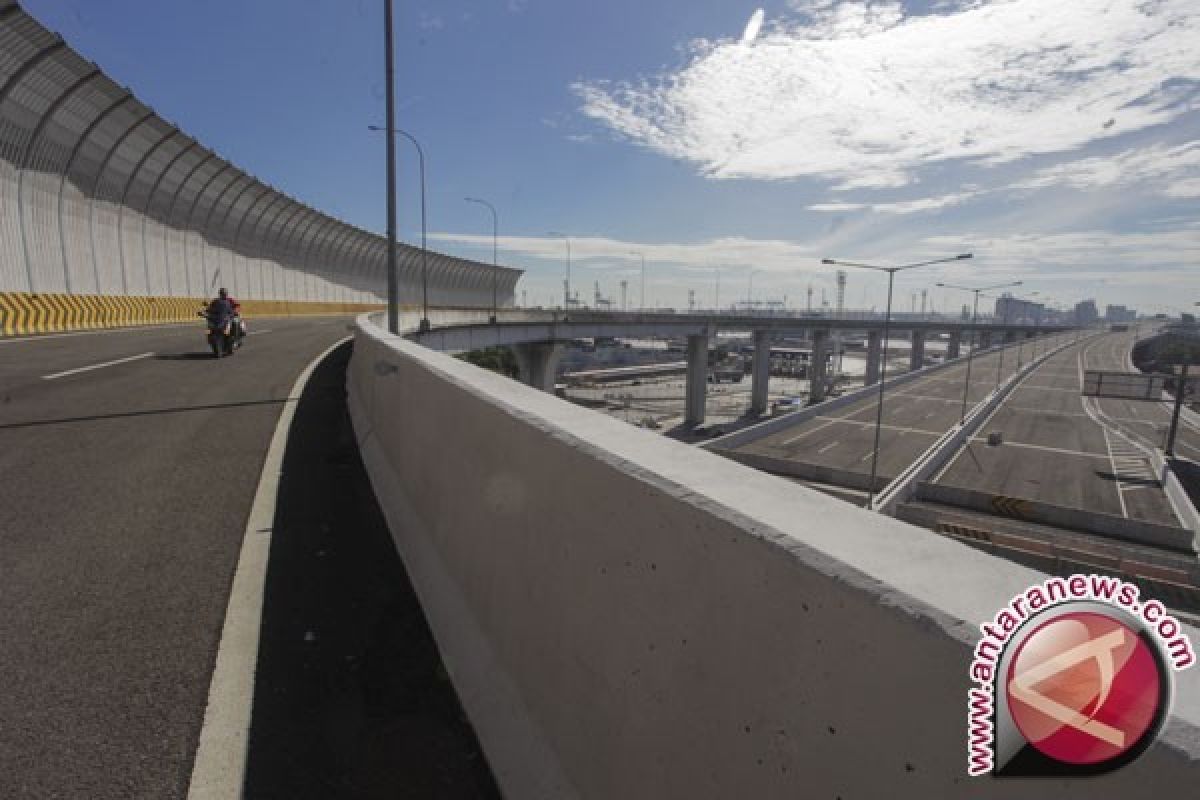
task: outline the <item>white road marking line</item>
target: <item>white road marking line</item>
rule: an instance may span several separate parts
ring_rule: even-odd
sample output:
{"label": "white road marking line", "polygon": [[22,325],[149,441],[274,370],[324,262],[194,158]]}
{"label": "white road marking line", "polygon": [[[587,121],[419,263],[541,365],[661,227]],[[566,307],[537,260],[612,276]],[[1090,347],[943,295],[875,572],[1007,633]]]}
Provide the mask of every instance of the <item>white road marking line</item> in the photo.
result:
{"label": "white road marking line", "polygon": [[874,451],[872,450],[866,453],[857,463],[862,463],[872,458]]}
{"label": "white road marking line", "polygon": [[[907,433],[914,433],[938,437],[942,436],[944,432],[940,432],[894,425],[884,424],[879,427],[888,430],[895,430]],[[875,421],[863,422],[842,418],[837,418],[817,417],[817,419],[828,419],[832,422],[838,422],[855,425],[866,428],[875,428]]]}
{"label": "white road marking line", "polygon": [[311,375],[328,354],[352,337],[347,336],[337,341],[310,363],[297,379],[281,411],[270,445],[250,512],[232,585],[187,796],[188,800],[223,800],[242,796],[246,770],[265,582],[279,485],[288,436],[299,399]]}
{"label": "white road marking line", "polygon": [[148,352],[142,354],[77,368],[49,375],[41,376],[45,380],[52,380],[71,375],[116,365],[155,356],[155,352]]}
{"label": "white road marking line", "polygon": [[839,443],[839,441],[835,441],[821,448],[816,453],[821,454],[836,447]]}
{"label": "white road marking line", "polygon": [[[1108,459],[1110,457],[1105,453],[1094,453],[1063,448],[1058,448],[1049,446],[1030,443],[1005,440],[998,448],[1009,447],[1016,447],[1083,457]],[[987,438],[976,436],[971,439],[972,442],[983,444],[987,443]]]}
{"label": "white road marking line", "polygon": [[1079,389],[1071,387],[1063,387],[1047,386],[1027,384],[1014,391],[1018,391],[1028,389],[1065,392],[1078,393]]}
{"label": "white road marking line", "polygon": [[264,329],[260,330],[249,331],[248,335],[256,335],[269,333],[273,331],[273,329]]}
{"label": "white road marking line", "polygon": [[787,445],[818,431],[830,426],[834,423],[830,421],[788,439],[780,443],[782,445]]}
{"label": "white road marking line", "polygon": [[1128,512],[1121,488],[1121,481],[1113,455],[1110,440],[1110,434],[1107,427],[1102,427],[1106,445],[1109,451],[1109,458],[1112,469],[1117,482],[1117,493],[1122,513],[1125,518],[1128,518]]}

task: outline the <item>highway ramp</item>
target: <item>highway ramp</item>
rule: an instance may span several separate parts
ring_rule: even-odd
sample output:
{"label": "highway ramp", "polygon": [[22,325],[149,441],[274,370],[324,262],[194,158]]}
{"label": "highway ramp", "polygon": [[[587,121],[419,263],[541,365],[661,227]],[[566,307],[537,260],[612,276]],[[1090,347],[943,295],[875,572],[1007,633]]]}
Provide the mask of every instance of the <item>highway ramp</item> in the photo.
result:
{"label": "highway ramp", "polygon": [[236,356],[218,361],[208,356],[202,324],[0,340],[0,609],[0,721],[0,798],[185,798],[231,584],[251,502],[280,410],[302,368],[348,332],[349,317],[251,320],[251,340]]}
{"label": "highway ramp", "polygon": [[[1129,370],[1124,356],[1133,345],[1131,333],[1105,333],[1068,347],[1047,360],[1017,386],[984,424],[981,430],[933,480],[935,485],[978,490],[989,495],[1041,503],[1159,525],[1179,526],[1178,520],[1152,466],[1153,436],[1131,437],[1129,428],[1144,429],[1143,421],[1161,411],[1161,403],[1134,403],[1127,401],[1099,401],[1113,413],[1101,415],[1095,409],[1096,401],[1080,396],[1084,369]],[[993,447],[986,442],[989,433],[1000,433],[1003,443]]]}
{"label": "highway ramp", "polygon": [[[763,456],[779,464],[789,475],[855,489],[869,488],[878,399],[874,391],[862,399],[732,449],[731,456]],[[959,423],[968,368],[965,362],[944,367],[885,392],[876,490],[886,485],[930,447],[940,437]],[[1032,342],[1021,347],[980,353],[972,360],[967,401],[968,410],[988,395],[997,385],[1015,372],[1019,363],[1027,363],[1035,351]],[[1038,353],[1053,345],[1043,341],[1037,343]]]}

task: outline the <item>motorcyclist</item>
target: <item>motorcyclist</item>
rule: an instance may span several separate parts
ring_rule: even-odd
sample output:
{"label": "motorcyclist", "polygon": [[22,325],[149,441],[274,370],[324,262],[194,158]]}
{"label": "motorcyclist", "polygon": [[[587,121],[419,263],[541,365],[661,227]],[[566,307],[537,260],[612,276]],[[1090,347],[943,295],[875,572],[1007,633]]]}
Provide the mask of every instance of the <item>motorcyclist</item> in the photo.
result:
{"label": "motorcyclist", "polygon": [[216,328],[224,329],[229,322],[230,331],[238,342],[246,336],[246,325],[240,314],[241,304],[229,294],[227,289],[223,287],[218,290],[218,296],[211,301],[205,314]]}
{"label": "motorcyclist", "polygon": [[223,287],[218,290],[218,296],[210,301],[204,313],[212,328],[223,331],[234,318],[236,314],[235,304],[225,288]]}

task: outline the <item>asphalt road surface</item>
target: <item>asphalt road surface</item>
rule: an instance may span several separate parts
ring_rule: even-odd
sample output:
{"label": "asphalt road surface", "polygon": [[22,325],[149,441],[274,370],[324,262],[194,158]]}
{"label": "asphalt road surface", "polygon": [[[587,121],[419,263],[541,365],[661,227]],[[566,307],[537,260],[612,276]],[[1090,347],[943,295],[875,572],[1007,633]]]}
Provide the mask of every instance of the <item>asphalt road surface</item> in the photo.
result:
{"label": "asphalt road surface", "polygon": [[[231,583],[248,513],[281,406],[303,367],[347,332],[348,317],[307,320],[252,320],[251,337],[237,356],[217,361],[208,356],[202,324],[0,341],[0,650],[0,798],[180,798],[185,797]],[[286,668],[276,657],[274,674],[286,683]]]}
{"label": "asphalt road surface", "polygon": [[[893,479],[960,420],[966,376],[966,364],[952,366],[885,392],[878,462],[878,483],[881,487]],[[740,451],[771,456],[818,467],[826,467],[866,476],[870,476],[877,414],[877,395],[869,397],[742,446]],[[1002,361],[1000,352],[983,353],[973,359],[967,403],[968,409],[988,395],[996,387],[998,371],[1002,381],[1016,370],[1018,361],[1027,362],[1034,351],[1033,344],[1026,342],[1019,353],[1015,346],[1004,349]],[[1039,353],[1055,345],[1039,340],[1036,347]],[[1053,338],[1054,342],[1065,341],[1071,334]]]}
{"label": "asphalt road surface", "polygon": [[[1080,342],[1051,357],[1013,391],[969,444],[935,479],[936,483],[982,490],[996,494],[1168,525],[1179,525],[1148,458],[1156,426],[1162,426],[1163,403],[1091,399],[1080,396],[1084,369],[1133,370],[1127,359],[1135,333],[1105,333]],[[1003,445],[989,447],[985,437],[992,431],[1003,434]]]}

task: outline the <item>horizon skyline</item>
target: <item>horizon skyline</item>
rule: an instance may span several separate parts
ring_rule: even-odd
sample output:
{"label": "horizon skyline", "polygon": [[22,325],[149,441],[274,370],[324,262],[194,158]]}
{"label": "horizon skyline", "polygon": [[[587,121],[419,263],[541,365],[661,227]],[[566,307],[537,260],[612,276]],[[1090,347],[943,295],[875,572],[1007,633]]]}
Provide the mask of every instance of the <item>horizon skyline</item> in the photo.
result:
{"label": "horizon skyline", "polygon": [[[412,127],[430,153],[430,247],[490,263],[491,227],[463,197],[489,197],[499,210],[501,263],[526,270],[514,297],[561,301],[564,247],[549,229],[572,234],[573,288],[590,305],[594,281],[615,301],[625,278],[631,306],[640,289],[640,251],[647,259],[647,306],[686,307],[689,288],[700,304],[747,290],[803,308],[807,286],[834,295],[834,271],[818,265],[823,256],[876,262],[894,251],[902,262],[972,250],[975,264],[942,266],[897,280],[897,298],[925,286],[935,309],[962,305],[933,283],[1018,281],[1068,305],[1093,296],[1099,304],[1186,311],[1169,301],[1200,290],[1193,266],[1200,257],[1200,223],[1189,210],[1200,193],[1200,59],[1180,43],[1200,29],[1200,13],[1172,0],[1142,10],[1120,0],[1083,0],[1068,12],[1034,0],[893,3],[803,0],[743,4],[735,14],[716,0],[656,3],[618,49],[561,37],[567,29],[616,30],[627,0],[606,9],[559,9],[540,2],[474,3],[398,5],[399,127]],[[165,9],[143,0],[116,0],[104,15],[82,0],[25,0],[24,7],[182,128],[295,198],[370,231],[382,230],[382,152],[365,128],[382,115],[381,9],[360,0],[352,7],[320,0],[275,20],[276,1],[239,9],[233,2]],[[402,240],[416,241],[415,158],[400,142]],[[884,283],[850,272],[846,307],[882,307]],[[961,116],[963,135],[954,137],[921,116],[930,107]],[[979,52],[1002,47],[1021,68],[997,72]],[[503,93],[472,87],[487,63]],[[483,111],[496,114],[491,139],[475,131]],[[1012,20],[1005,39],[987,29]],[[1063,14],[1084,24],[1063,32]]]}

